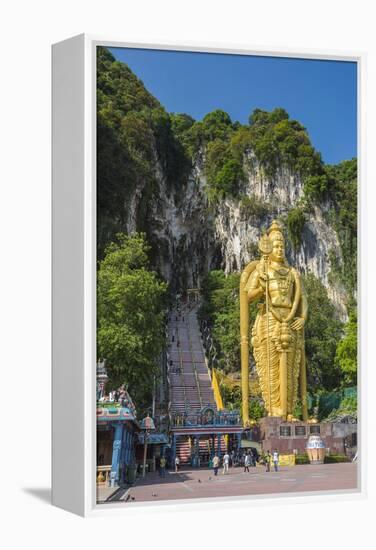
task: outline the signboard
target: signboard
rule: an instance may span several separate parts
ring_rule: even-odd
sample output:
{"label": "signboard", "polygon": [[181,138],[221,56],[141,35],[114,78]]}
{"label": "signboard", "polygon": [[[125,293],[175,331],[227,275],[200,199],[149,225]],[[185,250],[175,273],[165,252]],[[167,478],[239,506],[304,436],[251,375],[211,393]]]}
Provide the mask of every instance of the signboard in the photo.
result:
{"label": "signboard", "polygon": [[260,455],[262,451],[261,447],[261,444],[257,442],[244,439],[243,440],[242,438],[240,447],[243,448],[255,448]]}
{"label": "signboard", "polygon": [[288,455],[279,455],[279,466],[294,466],[295,464],[295,456],[294,454],[290,454]]}

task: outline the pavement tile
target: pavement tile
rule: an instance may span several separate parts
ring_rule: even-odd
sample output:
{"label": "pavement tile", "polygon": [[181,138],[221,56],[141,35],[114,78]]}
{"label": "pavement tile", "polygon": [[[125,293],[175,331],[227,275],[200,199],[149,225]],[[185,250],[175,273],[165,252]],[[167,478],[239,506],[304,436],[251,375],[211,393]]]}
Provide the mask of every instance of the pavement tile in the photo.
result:
{"label": "pavement tile", "polygon": [[244,473],[242,468],[231,468],[228,475],[219,474],[215,477],[212,471],[206,468],[198,469],[183,469],[179,473],[167,472],[165,478],[161,478],[157,473],[150,473],[144,478],[137,479],[136,485],[130,488],[129,493],[132,498],[125,503],[119,503],[119,505],[130,505],[134,501],[138,502],[188,499],[233,496],[305,492],[315,491],[352,490],[357,489],[357,463],[347,463],[343,464],[331,464],[318,466],[304,465],[282,468],[277,472],[265,472],[263,468],[259,467],[251,469],[249,473]]}

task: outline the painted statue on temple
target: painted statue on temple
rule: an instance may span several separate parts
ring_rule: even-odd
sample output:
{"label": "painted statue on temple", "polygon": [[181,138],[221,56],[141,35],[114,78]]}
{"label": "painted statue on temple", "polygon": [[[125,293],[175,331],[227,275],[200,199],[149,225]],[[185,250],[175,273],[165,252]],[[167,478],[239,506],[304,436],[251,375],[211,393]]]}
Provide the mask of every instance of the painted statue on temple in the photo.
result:
{"label": "painted statue on temple", "polygon": [[[245,426],[249,424],[249,338],[251,334],[251,344],[262,395],[268,415],[279,417],[289,421],[293,420],[298,397],[300,395],[303,419],[307,421],[306,374],[304,344],[304,326],[307,319],[308,305],[300,275],[297,270],[289,266],[285,258],[285,244],[281,226],[274,220],[267,233],[261,237],[259,244],[261,258],[248,264],[241,274],[240,290],[241,367],[242,373],[243,421]],[[249,303],[259,301],[259,310],[250,334],[249,313]]]}

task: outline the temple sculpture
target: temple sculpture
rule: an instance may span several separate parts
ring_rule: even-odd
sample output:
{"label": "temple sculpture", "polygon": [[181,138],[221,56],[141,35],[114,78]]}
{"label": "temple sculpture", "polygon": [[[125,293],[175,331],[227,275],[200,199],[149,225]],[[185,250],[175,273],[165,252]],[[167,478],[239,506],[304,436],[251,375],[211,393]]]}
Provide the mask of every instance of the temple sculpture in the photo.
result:
{"label": "temple sculpture", "polygon": [[308,306],[300,275],[295,268],[289,266],[285,258],[285,243],[281,227],[277,221],[273,221],[272,225],[259,241],[260,259],[250,262],[242,272],[240,283],[240,323],[241,345],[242,401],[243,425],[249,425],[249,338],[250,334],[249,311],[249,304],[260,299],[259,310],[251,332],[251,344],[262,395],[268,415],[278,417],[289,421],[293,420],[299,392],[301,401],[303,421],[307,419],[306,376],[304,333],[304,326],[307,318]]}

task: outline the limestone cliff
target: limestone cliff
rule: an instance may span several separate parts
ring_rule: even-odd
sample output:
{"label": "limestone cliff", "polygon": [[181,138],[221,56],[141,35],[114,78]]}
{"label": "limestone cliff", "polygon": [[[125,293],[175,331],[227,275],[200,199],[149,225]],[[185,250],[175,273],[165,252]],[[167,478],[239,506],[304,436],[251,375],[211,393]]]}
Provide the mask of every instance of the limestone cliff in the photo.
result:
{"label": "limestone cliff", "polygon": [[[202,162],[202,158],[198,157],[184,187],[178,196],[166,187],[166,179],[159,164],[155,164],[158,191],[148,206],[147,233],[153,248],[154,266],[171,285],[174,290],[199,287],[203,277],[210,269],[223,269],[226,273],[241,271],[248,262],[258,257],[257,245],[262,229],[267,228],[275,217],[283,218],[303,197],[303,187],[300,178],[286,169],[279,170],[273,179],[266,178],[259,167],[247,172],[247,179],[243,187],[242,199],[227,198],[216,204],[210,206],[206,191],[206,182]],[[346,319],[346,291],[339,282],[330,282],[331,265],[329,255],[334,253],[341,262],[341,248],[336,231],[325,219],[325,210],[331,206],[327,203],[321,206],[315,206],[312,214],[303,227],[300,246],[295,250],[287,237],[287,260],[303,273],[312,273],[323,282],[342,319]],[[143,198],[142,189],[136,187],[127,206],[127,221],[123,230],[130,233],[146,226],[137,217]],[[261,209],[261,215],[247,212],[253,200]],[[249,197],[249,204],[245,204],[244,197]]]}
{"label": "limestone cliff", "polygon": [[[312,273],[321,280],[342,319],[346,318],[346,302],[356,283],[356,264],[352,264],[353,277],[345,290],[341,276],[333,277],[333,265],[339,274],[342,266],[356,258],[356,209],[353,198],[356,193],[349,185],[342,185],[342,177],[356,183],[353,166],[329,170],[311,144],[305,128],[280,108],[268,113],[255,108],[246,126],[231,120],[227,113],[218,110],[205,116],[202,121],[195,121],[188,115],[167,113],[157,99],[152,96],[127,66],[116,61],[105,48],[98,48],[97,117],[97,184],[98,213],[97,220],[98,258],[102,257],[106,244],[112,240],[117,232],[145,232],[151,247],[151,263],[169,283],[174,291],[199,286],[209,269],[223,269],[226,273],[241,271],[248,262],[258,256],[257,244],[262,230],[276,217],[285,222],[293,209],[300,210],[308,191],[316,198],[304,213],[304,219],[294,240],[286,230],[287,254],[288,261],[304,273]],[[338,195],[349,207],[346,212],[352,225],[350,236],[346,235],[348,218],[342,217],[341,233],[330,215]],[[336,220],[341,209],[336,201]],[[342,243],[348,244],[345,259]]]}

